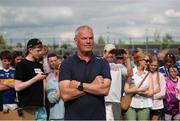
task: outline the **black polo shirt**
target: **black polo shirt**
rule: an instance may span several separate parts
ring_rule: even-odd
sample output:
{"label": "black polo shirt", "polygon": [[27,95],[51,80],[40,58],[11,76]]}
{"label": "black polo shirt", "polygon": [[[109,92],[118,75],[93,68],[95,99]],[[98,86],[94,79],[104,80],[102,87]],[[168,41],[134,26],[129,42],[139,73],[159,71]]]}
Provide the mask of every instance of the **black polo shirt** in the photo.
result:
{"label": "black polo shirt", "polygon": [[[110,68],[108,63],[106,60],[99,57],[96,57],[93,53],[91,60],[88,62],[81,60],[75,53],[75,55],[68,58],[62,62],[60,69],[60,81],[67,80],[74,80],[81,81],[85,83],[90,83],[94,80],[96,76],[101,75],[105,78],[111,79],[110,70]],[[105,106],[104,96],[99,96],[87,93],[85,95],[73,100],[66,102],[65,103],[65,120],[104,120],[106,119]]]}

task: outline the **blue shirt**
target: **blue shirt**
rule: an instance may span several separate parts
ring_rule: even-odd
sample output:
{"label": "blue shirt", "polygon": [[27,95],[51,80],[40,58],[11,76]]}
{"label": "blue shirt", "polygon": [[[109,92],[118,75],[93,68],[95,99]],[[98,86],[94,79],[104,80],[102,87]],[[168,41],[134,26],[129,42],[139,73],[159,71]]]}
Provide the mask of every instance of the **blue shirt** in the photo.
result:
{"label": "blue shirt", "polygon": [[[96,56],[93,53],[89,62],[82,60],[75,54],[75,55],[68,58],[63,61],[60,68],[60,81],[67,80],[74,80],[81,81],[86,83],[90,83],[94,80],[96,76],[100,75],[104,78],[106,78],[111,79],[110,70],[110,68],[108,63],[106,60]],[[86,94],[80,97],[70,101],[65,102],[65,120],[105,120],[106,118],[105,107],[105,103],[104,96],[99,96],[87,93]]]}
{"label": "blue shirt", "polygon": [[[2,69],[4,68],[0,69],[0,77],[1,83],[9,84],[10,83],[14,83],[14,80],[15,70],[11,68],[6,70],[7,69]],[[15,88],[11,88],[6,90],[1,91],[2,95],[2,98],[3,104],[15,104],[16,102],[16,93],[14,89]]]}
{"label": "blue shirt", "polygon": [[57,79],[53,73],[52,71],[50,74],[49,72],[49,74],[46,79],[47,79],[46,89],[47,93],[47,97],[50,103],[50,110],[49,119],[64,119],[64,102],[63,100],[58,98],[54,96],[54,92],[55,94],[58,90],[59,92],[58,77]]}

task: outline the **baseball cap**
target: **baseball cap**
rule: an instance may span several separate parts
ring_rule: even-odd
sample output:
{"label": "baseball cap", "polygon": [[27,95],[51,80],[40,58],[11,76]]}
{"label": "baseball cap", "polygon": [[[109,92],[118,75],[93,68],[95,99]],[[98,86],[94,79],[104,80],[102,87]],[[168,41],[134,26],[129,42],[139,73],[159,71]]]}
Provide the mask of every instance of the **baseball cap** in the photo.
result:
{"label": "baseball cap", "polygon": [[34,38],[32,39],[30,39],[27,44],[27,48],[31,48],[37,45],[42,45],[42,43],[40,39]]}
{"label": "baseball cap", "polygon": [[114,44],[106,44],[104,47],[104,51],[108,52],[112,52],[110,51],[116,50],[116,48]]}

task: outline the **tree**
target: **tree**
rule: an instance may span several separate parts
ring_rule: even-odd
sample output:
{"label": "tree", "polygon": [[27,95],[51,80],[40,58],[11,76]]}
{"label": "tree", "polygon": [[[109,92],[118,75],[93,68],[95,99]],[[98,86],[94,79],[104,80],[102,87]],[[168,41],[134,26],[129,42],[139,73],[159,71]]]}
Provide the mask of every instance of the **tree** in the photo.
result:
{"label": "tree", "polygon": [[6,48],[6,42],[3,36],[1,34],[0,37],[0,45],[2,48]]}
{"label": "tree", "polygon": [[161,33],[156,30],[154,33],[154,39],[155,43],[161,43],[160,34]]}
{"label": "tree", "polygon": [[103,45],[105,45],[105,41],[103,37],[101,36],[99,36],[98,40],[98,44]]}
{"label": "tree", "polygon": [[72,47],[71,46],[70,44],[63,44],[62,43],[61,48],[67,50],[67,49]]}
{"label": "tree", "polygon": [[166,34],[164,38],[163,36],[163,44],[164,46],[169,47],[170,44],[174,43],[174,41],[171,35],[167,34]]}
{"label": "tree", "polygon": [[17,48],[22,48],[23,47],[21,43],[19,41],[16,45]]}

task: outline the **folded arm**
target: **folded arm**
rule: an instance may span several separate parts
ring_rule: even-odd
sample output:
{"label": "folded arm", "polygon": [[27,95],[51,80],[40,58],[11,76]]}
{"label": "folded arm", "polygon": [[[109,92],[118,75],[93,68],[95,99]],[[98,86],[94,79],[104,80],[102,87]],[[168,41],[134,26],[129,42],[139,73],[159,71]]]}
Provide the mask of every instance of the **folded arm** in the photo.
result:
{"label": "folded arm", "polygon": [[60,93],[62,97],[62,98],[65,102],[68,101],[75,99],[85,94],[83,91],[79,91],[77,85],[78,84],[73,84],[73,81],[68,80],[64,80],[59,82]]}
{"label": "folded arm", "polygon": [[111,83],[111,80],[109,79],[105,79],[101,76],[97,76],[93,82],[91,83],[83,83],[84,89],[84,91],[95,95],[100,95],[107,96],[108,95]]}

